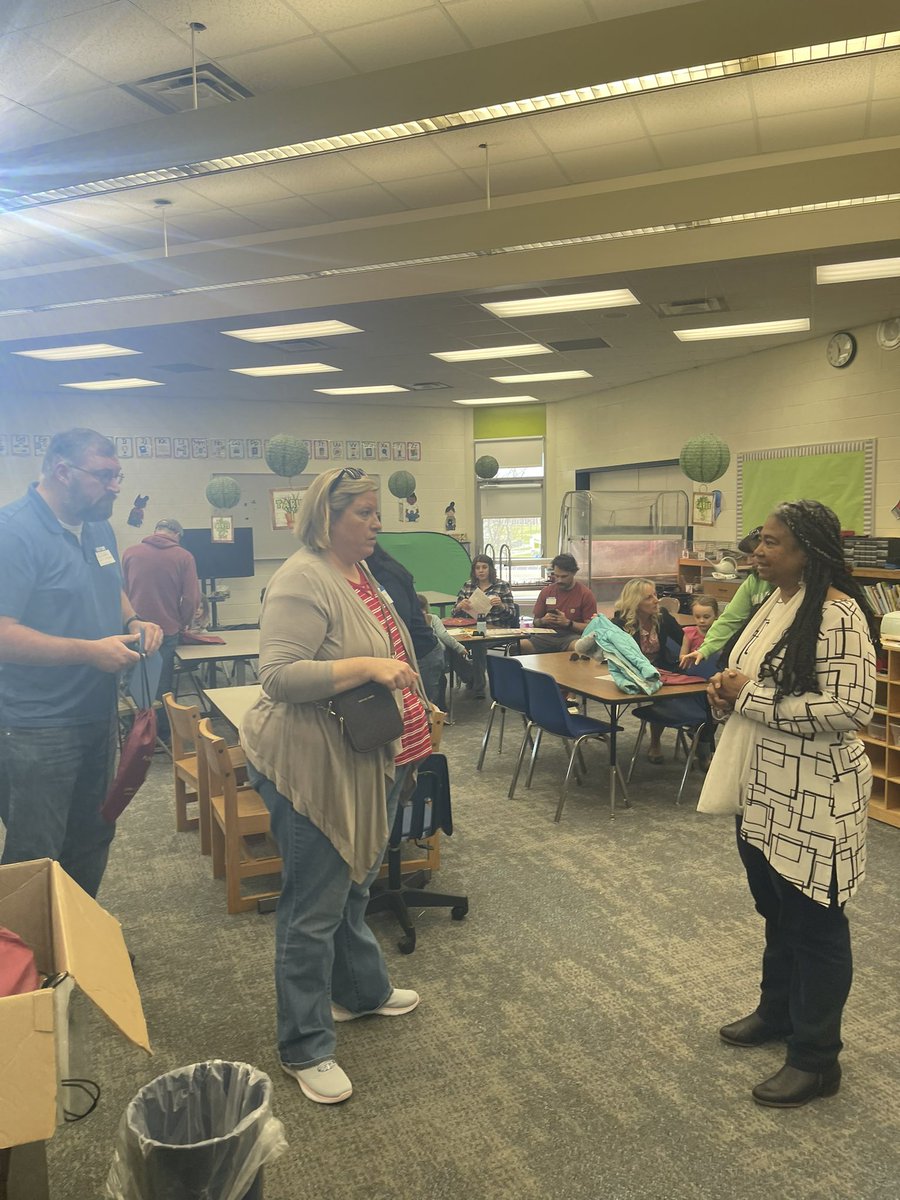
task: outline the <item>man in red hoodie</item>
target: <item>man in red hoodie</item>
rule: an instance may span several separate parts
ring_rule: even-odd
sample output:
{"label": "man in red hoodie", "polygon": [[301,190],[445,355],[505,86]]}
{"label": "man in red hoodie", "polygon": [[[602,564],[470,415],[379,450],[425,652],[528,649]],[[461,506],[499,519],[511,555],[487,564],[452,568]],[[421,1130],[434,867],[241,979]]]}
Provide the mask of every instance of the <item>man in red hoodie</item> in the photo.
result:
{"label": "man in red hoodie", "polygon": [[[163,662],[158,693],[158,699],[172,688],[175,656],[180,632],[189,626],[199,605],[201,594],[195,561],[192,555],[180,545],[184,527],[174,518],[164,518],[157,522],[154,533],[126,550],[121,558],[126,594],[137,612],[144,619],[153,621],[163,629],[164,639],[160,650]],[[168,743],[170,733],[168,720],[164,710],[159,710],[158,735]]]}

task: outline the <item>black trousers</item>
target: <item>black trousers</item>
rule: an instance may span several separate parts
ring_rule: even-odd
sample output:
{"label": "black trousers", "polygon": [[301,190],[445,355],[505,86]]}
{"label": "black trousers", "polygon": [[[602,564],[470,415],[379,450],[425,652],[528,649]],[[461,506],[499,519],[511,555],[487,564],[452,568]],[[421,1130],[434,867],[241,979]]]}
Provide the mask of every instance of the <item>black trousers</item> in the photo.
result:
{"label": "black trousers", "polygon": [[819,1072],[834,1064],[842,1048],[841,1017],[852,983],[852,958],[849,927],[842,905],[836,904],[834,882],[830,907],[817,903],[784,879],[769,864],[762,852],[741,838],[739,817],[737,844],[757,910],[765,921],[765,948],[762,961],[761,995],[757,1013],[772,1029],[787,1033],[787,1063],[801,1070]]}

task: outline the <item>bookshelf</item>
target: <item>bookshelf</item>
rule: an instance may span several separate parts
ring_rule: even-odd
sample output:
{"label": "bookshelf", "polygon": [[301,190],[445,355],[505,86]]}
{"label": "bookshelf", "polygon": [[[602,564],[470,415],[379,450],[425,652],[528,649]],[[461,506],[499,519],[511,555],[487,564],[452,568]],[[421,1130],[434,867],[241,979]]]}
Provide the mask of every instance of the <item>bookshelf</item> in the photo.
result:
{"label": "bookshelf", "polygon": [[876,710],[872,722],[862,735],[873,770],[873,784],[869,807],[869,817],[900,828],[900,642],[885,644],[887,670],[876,676]]}

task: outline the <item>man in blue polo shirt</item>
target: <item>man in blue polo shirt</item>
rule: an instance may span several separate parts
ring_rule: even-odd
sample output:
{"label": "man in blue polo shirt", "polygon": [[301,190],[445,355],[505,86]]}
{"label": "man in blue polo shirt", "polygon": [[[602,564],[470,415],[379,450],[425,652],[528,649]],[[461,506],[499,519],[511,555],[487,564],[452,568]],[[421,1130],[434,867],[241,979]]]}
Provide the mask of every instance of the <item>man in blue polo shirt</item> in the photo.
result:
{"label": "man in blue polo shirt", "polygon": [[139,618],[123,591],[115,537],[108,521],[123,478],[112,442],[90,429],[75,429],[53,436],[42,464],[42,478],[20,499],[0,510],[0,817],[7,829],[2,864],[52,857],[92,896],[97,896],[115,829],[99,813],[109,784],[115,752],[116,675],[139,660],[135,647],[143,633],[146,651],[157,649],[163,636],[158,626]]}

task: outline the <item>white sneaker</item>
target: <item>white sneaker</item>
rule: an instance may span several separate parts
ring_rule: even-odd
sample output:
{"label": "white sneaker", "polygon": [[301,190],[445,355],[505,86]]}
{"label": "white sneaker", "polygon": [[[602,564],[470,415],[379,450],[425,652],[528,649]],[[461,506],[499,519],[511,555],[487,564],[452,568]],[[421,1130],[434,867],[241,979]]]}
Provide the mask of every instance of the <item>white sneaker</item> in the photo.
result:
{"label": "white sneaker", "polygon": [[363,1016],[370,1015],[397,1016],[406,1014],[416,1008],[421,1000],[418,993],[412,990],[393,988],[391,993],[384,1005],[376,1009],[360,1013],[353,1013],[342,1006],[332,1002],[331,1007],[332,1015],[334,1022],[341,1022],[353,1020]]}
{"label": "white sneaker", "polygon": [[334,1059],[328,1059],[311,1067],[300,1069],[281,1064],[283,1071],[297,1081],[303,1094],[312,1101],[323,1104],[334,1104],[344,1101],[352,1095],[352,1084],[345,1072],[341,1069]]}

